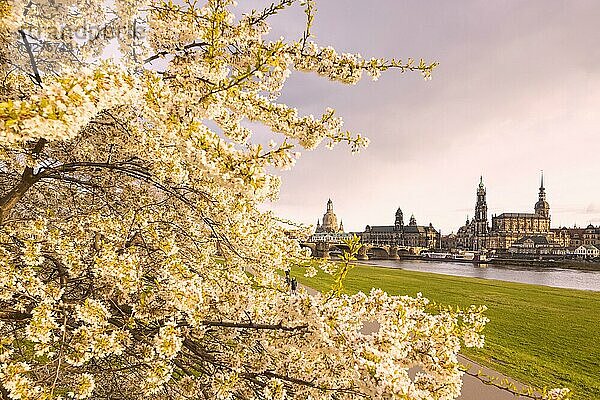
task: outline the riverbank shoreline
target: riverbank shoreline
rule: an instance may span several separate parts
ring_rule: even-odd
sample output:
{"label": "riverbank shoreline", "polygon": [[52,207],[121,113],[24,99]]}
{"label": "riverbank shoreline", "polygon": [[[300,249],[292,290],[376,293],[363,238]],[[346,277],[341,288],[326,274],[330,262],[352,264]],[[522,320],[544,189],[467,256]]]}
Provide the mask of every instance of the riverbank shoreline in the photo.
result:
{"label": "riverbank shoreline", "polygon": [[[524,265],[532,267],[553,268],[559,268],[586,271],[600,271],[600,263],[576,260],[555,260],[557,261],[545,260],[517,259],[511,258],[492,258],[484,261],[480,260],[447,259],[443,258],[431,258],[420,256],[416,256],[403,255],[397,260],[417,260],[436,263],[437,262],[450,262],[481,265],[516,266],[522,266]],[[374,257],[367,261],[371,261],[390,260],[386,258],[378,258]]]}
{"label": "riverbank shoreline", "polygon": [[464,262],[459,262],[452,260],[441,260],[433,262],[416,258],[407,258],[396,260],[375,259],[354,261],[357,265],[370,266],[375,266],[383,268],[423,272],[451,276],[468,277],[550,287],[588,291],[600,292],[600,271],[574,268],[562,268],[558,266],[543,266],[531,263],[496,263],[480,264]]}
{"label": "riverbank shoreline", "polygon": [[587,271],[600,271],[600,263],[574,260],[561,260],[557,261],[541,260],[513,259],[493,259],[489,264],[504,265],[525,265],[537,267],[560,268]]}

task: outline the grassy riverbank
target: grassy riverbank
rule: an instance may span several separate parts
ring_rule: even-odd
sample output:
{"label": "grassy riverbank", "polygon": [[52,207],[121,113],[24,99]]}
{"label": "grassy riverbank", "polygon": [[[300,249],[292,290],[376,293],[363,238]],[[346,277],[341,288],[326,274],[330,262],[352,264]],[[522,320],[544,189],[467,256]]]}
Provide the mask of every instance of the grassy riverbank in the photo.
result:
{"label": "grassy riverbank", "polygon": [[[486,343],[484,349],[474,351],[467,349],[464,355],[522,382],[542,387],[567,386],[575,392],[574,400],[599,400],[600,394],[600,293],[547,287],[473,278],[468,278],[359,265],[349,272],[345,285],[347,292],[368,291],[373,287],[379,287],[391,294],[403,294],[414,295],[419,292],[438,303],[465,306],[472,304],[485,304],[489,308],[487,315],[491,321],[485,329]],[[304,278],[299,268],[293,271],[299,281],[318,290],[327,291],[331,285],[331,277],[321,273],[313,278]]]}

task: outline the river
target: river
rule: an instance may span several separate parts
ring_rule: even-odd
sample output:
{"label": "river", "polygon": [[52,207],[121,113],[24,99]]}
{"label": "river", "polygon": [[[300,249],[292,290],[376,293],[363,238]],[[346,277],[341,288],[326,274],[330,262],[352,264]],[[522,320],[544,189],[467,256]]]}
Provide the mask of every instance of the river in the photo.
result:
{"label": "river", "polygon": [[498,280],[521,283],[541,285],[553,287],[595,291],[600,291],[600,271],[590,271],[549,267],[503,265],[463,263],[446,261],[398,260],[371,260],[360,262],[366,264],[415,271],[427,272],[458,276]]}

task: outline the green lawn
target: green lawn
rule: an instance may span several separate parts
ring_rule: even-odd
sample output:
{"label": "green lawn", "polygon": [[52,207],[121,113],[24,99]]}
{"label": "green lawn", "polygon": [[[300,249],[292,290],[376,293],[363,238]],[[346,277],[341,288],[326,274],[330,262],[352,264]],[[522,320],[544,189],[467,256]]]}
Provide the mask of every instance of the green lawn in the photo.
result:
{"label": "green lawn", "polygon": [[[570,387],[574,393],[573,398],[579,400],[600,400],[600,293],[547,287],[473,278],[468,278],[358,265],[349,272],[345,285],[346,292],[368,291],[373,287],[379,287],[391,294],[403,294],[414,295],[419,292],[438,303],[465,306],[472,304],[485,304],[488,308],[487,315],[491,320],[485,328],[486,342],[484,349],[475,350],[465,349],[465,355],[485,365],[525,383],[540,387]],[[331,277],[321,273],[313,278],[305,278],[299,268],[292,271],[299,281],[318,290],[327,291],[331,285]]]}

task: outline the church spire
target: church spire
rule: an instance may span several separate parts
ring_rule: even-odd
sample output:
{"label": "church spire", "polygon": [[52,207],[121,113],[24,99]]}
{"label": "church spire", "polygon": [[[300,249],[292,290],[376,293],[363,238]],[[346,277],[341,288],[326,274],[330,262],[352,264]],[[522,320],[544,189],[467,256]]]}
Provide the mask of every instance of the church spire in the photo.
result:
{"label": "church spire", "polygon": [[415,217],[413,213],[410,218],[409,225],[412,226],[417,226],[416,218]]}
{"label": "church spire", "polygon": [[395,219],[394,228],[395,230],[399,230],[404,226],[403,213],[400,207],[399,206],[395,214]]}
{"label": "church spire", "polygon": [[544,184],[544,180],[543,169],[541,172],[541,178],[539,192],[539,200],[541,201],[545,201],[546,199],[545,189]]}
{"label": "church spire", "polygon": [[541,175],[539,193],[539,197],[538,201],[535,205],[535,213],[544,217],[549,218],[549,205],[546,200],[546,196],[543,177],[543,171],[541,171]]}

